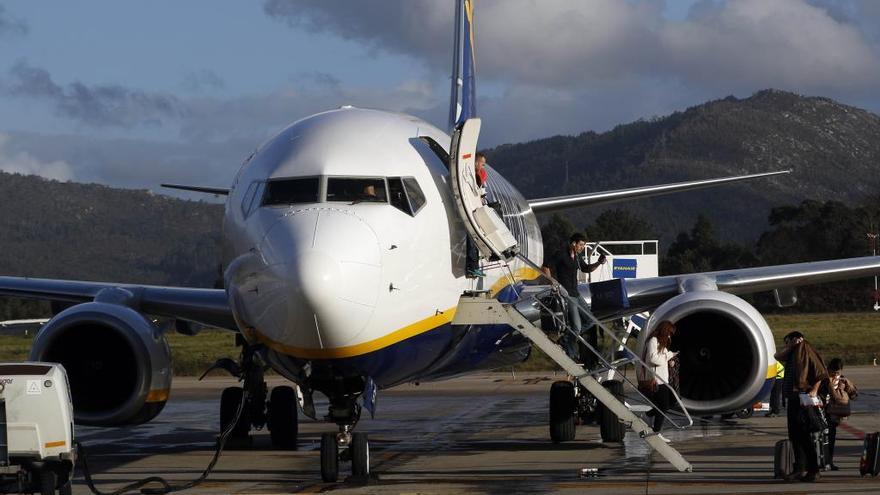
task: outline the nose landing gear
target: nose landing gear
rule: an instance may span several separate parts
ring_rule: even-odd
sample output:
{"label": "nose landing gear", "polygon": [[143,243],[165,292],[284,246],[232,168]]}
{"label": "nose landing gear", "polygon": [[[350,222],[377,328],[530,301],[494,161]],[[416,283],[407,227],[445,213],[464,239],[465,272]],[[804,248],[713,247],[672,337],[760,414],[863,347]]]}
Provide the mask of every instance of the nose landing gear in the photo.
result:
{"label": "nose landing gear", "polygon": [[365,481],[369,478],[370,470],[370,453],[368,437],[366,433],[356,433],[352,431],[360,418],[361,406],[356,402],[362,387],[346,387],[342,384],[337,384],[340,389],[359,390],[355,393],[345,393],[331,394],[329,412],[325,419],[336,423],[339,429],[339,433],[323,433],[321,439],[321,475],[324,482],[337,482],[339,477],[339,462],[351,462],[352,481]]}
{"label": "nose landing gear", "polygon": [[370,473],[370,453],[368,435],[360,432],[354,433],[350,431],[351,426],[340,426],[340,432],[336,434],[330,432],[322,434],[321,443],[321,475],[324,482],[338,482],[340,461],[345,462],[351,462],[352,478],[359,480],[367,480]]}

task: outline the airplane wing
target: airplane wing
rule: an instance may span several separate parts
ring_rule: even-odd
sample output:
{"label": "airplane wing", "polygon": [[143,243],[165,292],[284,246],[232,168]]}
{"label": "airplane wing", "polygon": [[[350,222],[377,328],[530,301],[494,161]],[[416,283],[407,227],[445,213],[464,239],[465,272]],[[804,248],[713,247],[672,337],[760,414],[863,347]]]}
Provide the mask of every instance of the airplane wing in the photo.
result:
{"label": "airplane wing", "polygon": [[633,313],[653,309],[667,300],[681,293],[697,290],[717,290],[738,295],[748,294],[773,290],[877,275],[880,271],[880,256],[864,257],[729,270],[700,273],[675,275],[642,279],[626,279],[625,286],[630,305],[626,313]]}
{"label": "airplane wing", "polygon": [[541,213],[576,207],[591,206],[660,195],[715,186],[738,181],[755,179],[790,173],[791,169],[771,172],[729,177],[682,182],[591,193],[529,200],[528,202],[534,212]]}
{"label": "airplane wing", "polygon": [[161,184],[161,187],[188,191],[205,193],[219,195],[228,195],[231,190],[228,188],[212,187],[202,186],[198,186],[175,184]]}
{"label": "airplane wing", "polygon": [[172,317],[227,329],[237,330],[225,290],[124,284],[11,277],[0,277],[0,296],[39,299],[75,303],[91,302],[101,290],[111,288],[122,288],[131,292],[135,301],[133,309],[143,313],[160,316]]}

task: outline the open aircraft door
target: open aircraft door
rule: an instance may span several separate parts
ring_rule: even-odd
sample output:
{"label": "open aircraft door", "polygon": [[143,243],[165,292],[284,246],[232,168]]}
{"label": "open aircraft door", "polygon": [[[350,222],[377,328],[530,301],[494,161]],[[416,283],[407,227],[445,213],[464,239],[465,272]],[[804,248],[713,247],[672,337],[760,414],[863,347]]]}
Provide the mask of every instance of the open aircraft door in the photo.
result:
{"label": "open aircraft door", "polygon": [[517,241],[494,209],[485,204],[483,200],[483,189],[477,185],[474,166],[477,143],[481,126],[481,119],[471,117],[455,129],[452,137],[450,159],[450,172],[452,179],[452,187],[457,210],[468,232],[482,255],[488,258],[493,256],[507,261],[516,256],[518,249]]}

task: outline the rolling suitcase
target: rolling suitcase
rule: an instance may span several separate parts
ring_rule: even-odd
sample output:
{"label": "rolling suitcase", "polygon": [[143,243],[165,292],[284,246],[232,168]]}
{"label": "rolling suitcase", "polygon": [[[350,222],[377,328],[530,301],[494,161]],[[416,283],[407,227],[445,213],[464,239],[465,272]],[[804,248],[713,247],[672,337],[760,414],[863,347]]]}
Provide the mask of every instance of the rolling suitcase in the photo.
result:
{"label": "rolling suitcase", "polygon": [[811,443],[813,449],[813,453],[816,457],[818,469],[825,471],[829,467],[827,462],[829,445],[828,438],[828,430],[826,429],[821,430],[821,431],[810,433]]}
{"label": "rolling suitcase", "polygon": [[880,473],[880,464],[878,464],[878,458],[880,458],[880,432],[866,433],[864,441],[864,448],[860,463],[860,474],[863,476],[869,475],[876,476]]}
{"label": "rolling suitcase", "polygon": [[774,478],[783,479],[792,475],[794,471],[795,460],[793,448],[789,439],[779,441],[775,444],[774,461]]}

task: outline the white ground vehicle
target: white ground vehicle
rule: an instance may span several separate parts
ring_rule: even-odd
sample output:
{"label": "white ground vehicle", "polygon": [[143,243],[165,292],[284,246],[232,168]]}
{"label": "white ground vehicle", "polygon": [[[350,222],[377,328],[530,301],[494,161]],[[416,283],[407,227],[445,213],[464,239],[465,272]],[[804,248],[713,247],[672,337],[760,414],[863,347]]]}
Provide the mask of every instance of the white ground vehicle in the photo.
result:
{"label": "white ground vehicle", "polygon": [[58,492],[65,494],[71,493],[71,480],[75,458],[73,442],[73,412],[67,376],[62,365],[50,363],[25,362],[0,364],[0,493],[36,492],[46,495]]}

